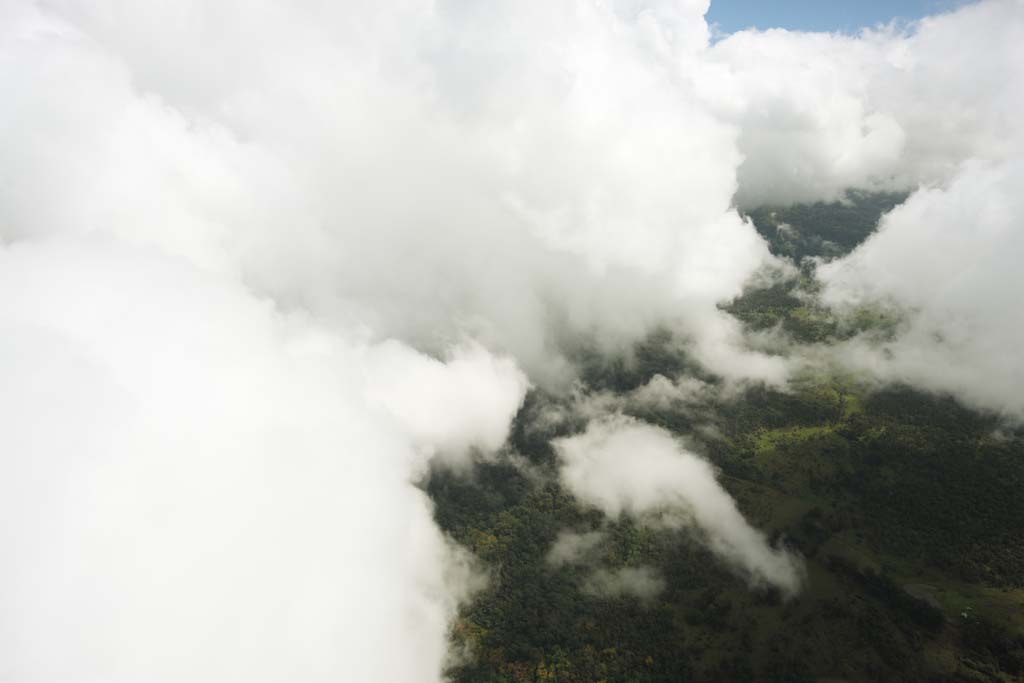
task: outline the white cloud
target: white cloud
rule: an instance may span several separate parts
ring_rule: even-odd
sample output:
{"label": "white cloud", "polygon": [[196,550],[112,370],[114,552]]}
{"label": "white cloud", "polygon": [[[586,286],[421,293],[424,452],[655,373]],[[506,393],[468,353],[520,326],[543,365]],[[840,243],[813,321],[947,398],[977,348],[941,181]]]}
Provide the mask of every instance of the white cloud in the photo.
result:
{"label": "white cloud", "polygon": [[495,358],[482,347],[472,343],[455,349],[447,362],[429,359],[396,341],[390,341],[372,348],[365,362],[368,374],[368,397],[370,405],[379,406],[394,415],[420,446],[454,463],[464,458],[473,449],[491,452],[498,450],[506,441],[510,418],[518,411],[528,387],[527,380],[511,358]]}
{"label": "white cloud", "polygon": [[[408,483],[433,455],[457,464],[471,449],[496,449],[528,383],[555,384],[572,378],[558,340],[589,334],[613,349],[666,322],[693,342],[693,356],[724,377],[783,382],[788,366],[778,358],[745,350],[740,325],[718,309],[768,257],[766,246],[731,204],[829,197],[848,186],[935,186],[916,195],[850,263],[866,276],[830,274],[835,292],[856,292],[865,281],[919,312],[911,334],[893,346],[893,361],[865,360],[882,374],[965,394],[981,405],[1020,411],[1013,390],[1020,336],[1011,298],[1020,285],[1008,259],[1019,251],[1019,204],[1022,19],[1021,0],[992,0],[920,24],[912,34],[871,33],[857,38],[747,32],[709,47],[705,0],[584,2],[368,2],[44,0],[0,5],[0,244],[0,400],[11,427],[0,437],[3,534],[14,560],[0,570],[0,657],[17,678],[132,680],[304,679],[427,680],[440,676],[447,622],[473,573],[433,525],[427,500]],[[568,482],[614,514],[661,505],[689,505],[715,550],[756,579],[795,589],[797,568],[744,522],[708,467],[653,428],[598,419],[585,435],[561,442]],[[942,245],[961,258],[925,263],[922,245]],[[639,445],[640,468],[620,468],[619,447]]]}
{"label": "white cloud", "polygon": [[880,300],[897,303],[908,317],[906,329],[896,340],[881,346],[858,339],[837,350],[843,361],[883,378],[950,393],[975,406],[1020,418],[1024,416],[1024,401],[1019,390],[1024,378],[1024,320],[1018,311],[1024,280],[1018,259],[1024,251],[1024,232],[1021,227],[1024,205],[1019,188],[1024,186],[1024,162],[968,165],[946,189],[922,190],[884,218],[877,233],[846,259],[821,269],[827,284],[826,299],[839,306]]}
{"label": "white cloud", "polygon": [[907,331],[883,351],[856,340],[839,354],[846,362],[881,378],[950,393],[970,404],[1020,418],[1024,410],[1015,387],[1024,382],[1024,370],[1019,362],[1022,329],[1012,296],[1023,287],[1011,255],[1021,253],[1022,208],[1014,188],[1020,186],[1024,141],[1018,115],[1024,108],[1024,4],[1019,0],[989,0],[920,21],[908,31],[868,31],[856,37],[778,31],[737,33],[713,46],[697,87],[724,117],[740,126],[739,148],[745,157],[738,171],[740,205],[830,199],[852,187],[912,190],[911,199],[882,221],[880,232],[850,257],[823,270],[829,301],[868,303],[881,300],[911,313]]}
{"label": "white cloud", "polygon": [[492,3],[484,13],[460,3],[352,3],[291,8],[291,3],[186,2],[164,7],[132,2],[68,3],[57,0],[15,13],[7,33],[2,77],[10,104],[4,125],[5,165],[14,181],[1,208],[6,240],[56,233],[100,232],[183,256],[204,269],[235,274],[259,294],[337,325],[365,324],[376,337],[397,336],[439,353],[467,333],[514,355],[540,381],[567,376],[556,347],[558,326],[577,334],[594,332],[609,347],[628,342],[666,318],[697,339],[699,355],[723,374],[764,373],[776,381],[783,373],[774,360],[740,358],[741,331],[713,304],[738,294],[744,281],[768,255],[764,244],[730,207],[739,157],[734,126],[718,121],[682,77],[707,44],[701,3],[623,3],[553,7],[546,3]]}
{"label": "white cloud", "polygon": [[[525,386],[482,372],[472,388],[491,397],[506,390],[515,396],[480,402],[472,412],[457,402],[430,406],[440,424],[426,434],[414,422],[404,429],[366,398],[376,382],[366,355],[404,354],[403,369],[426,374],[441,393],[463,385],[466,361],[517,373],[479,349],[446,365],[394,344],[379,348],[327,334],[306,319],[286,318],[227,279],[205,275],[174,259],[102,241],[14,245],[0,251],[1,407],[8,423],[0,439],[0,535],[10,558],[0,570],[0,645],[6,673],[15,680],[283,680],[439,680],[453,610],[481,581],[464,553],[444,538],[431,519],[431,504],[410,480],[425,456],[413,446],[447,447],[500,444]],[[390,395],[410,409],[420,397],[403,396],[392,383]]]}
{"label": "white cloud", "polygon": [[711,549],[755,584],[769,584],[792,596],[799,588],[802,577],[802,563],[787,551],[771,548],[763,534],[747,523],[729,495],[716,481],[714,469],[707,461],[687,451],[665,430],[619,415],[591,421],[583,434],[557,439],[553,442],[562,462],[560,476],[565,486],[581,501],[599,508],[612,518],[626,514],[651,523],[675,525],[682,521],[690,523],[702,533]]}
{"label": "white cloud", "polygon": [[707,397],[711,390],[710,386],[701,380],[691,377],[682,377],[672,380],[660,374],[656,374],[644,385],[638,388],[629,394],[628,399],[640,407],[649,409],[666,410],[690,403],[699,402]]}
{"label": "white cloud", "polygon": [[919,185],[949,181],[963,162],[973,159],[1005,160],[1019,157],[1022,152],[1016,113],[1024,106],[1024,89],[1015,86],[1024,80],[1024,7],[1019,0],[989,0],[969,5],[955,12],[923,19],[907,33],[892,30],[866,31],[857,37],[772,30],[739,32],[717,43],[708,53],[704,71],[697,76],[698,90],[728,119],[740,126],[739,148],[744,157],[738,173],[738,202],[744,206],[837,198],[849,187],[914,189]]}

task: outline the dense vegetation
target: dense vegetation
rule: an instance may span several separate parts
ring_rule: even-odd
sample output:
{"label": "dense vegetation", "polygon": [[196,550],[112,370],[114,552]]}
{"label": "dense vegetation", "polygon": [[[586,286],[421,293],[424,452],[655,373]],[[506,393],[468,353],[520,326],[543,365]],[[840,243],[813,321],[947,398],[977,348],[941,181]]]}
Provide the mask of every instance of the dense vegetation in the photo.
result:
{"label": "dense vegetation", "polygon": [[[924,394],[906,387],[871,388],[854,378],[832,375],[804,376],[785,392],[754,386],[738,397],[715,392],[716,380],[702,371],[666,331],[654,334],[627,356],[609,358],[583,348],[577,354],[585,395],[625,394],[657,375],[698,377],[711,388],[697,401],[651,408],[622,402],[625,411],[682,436],[720,469],[720,480],[751,523],[804,556],[808,573],[803,591],[788,602],[772,590],[753,588],[709,552],[692,530],[651,529],[628,517],[612,520],[575,500],[559,483],[551,437],[584,428],[580,420],[539,427],[538,416],[559,406],[571,414],[573,398],[533,392],[515,422],[508,457],[477,464],[471,473],[434,470],[424,483],[443,529],[474,554],[491,574],[490,584],[461,613],[451,637],[459,657],[449,672],[455,682],[842,681],[1024,681],[1024,431],[963,407],[951,398]],[[813,269],[798,280],[750,292],[729,307],[751,326],[779,325],[814,297]],[[586,578],[597,569],[656,567],[666,584],[654,598],[602,596],[586,589]],[[583,561],[552,565],[546,558],[560,531],[603,531],[602,543]],[[822,327],[786,327],[797,340],[824,341],[850,332],[821,308]],[[886,327],[892,320],[868,316],[861,329]]]}
{"label": "dense vegetation", "polygon": [[851,191],[842,201],[784,206],[763,206],[747,213],[760,234],[767,240],[773,254],[789,257],[799,264],[806,257],[834,258],[846,254],[867,238],[875,229],[881,216],[906,199],[906,193],[870,193]]}
{"label": "dense vegetation", "polygon": [[774,255],[792,260],[800,269],[797,277],[776,277],[770,283],[751,287],[741,297],[722,307],[754,330],[764,330],[778,326],[792,339],[805,343],[842,340],[869,329],[881,335],[894,333],[897,323],[895,312],[867,306],[842,319],[817,301],[820,285],[815,276],[817,263],[847,254],[872,233],[882,215],[907,197],[901,193],[851,193],[841,202],[759,208],[748,213],[757,230],[765,239]]}

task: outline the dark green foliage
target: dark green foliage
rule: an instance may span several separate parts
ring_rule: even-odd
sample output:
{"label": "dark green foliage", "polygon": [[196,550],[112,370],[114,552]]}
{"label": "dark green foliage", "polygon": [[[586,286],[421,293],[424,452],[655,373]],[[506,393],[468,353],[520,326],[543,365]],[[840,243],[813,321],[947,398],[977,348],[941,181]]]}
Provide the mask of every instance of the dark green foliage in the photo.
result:
{"label": "dark green foliage", "polygon": [[723,308],[744,322],[752,329],[759,330],[770,328],[793,317],[793,312],[804,307],[804,302],[796,296],[798,285],[798,280],[788,280],[762,288],[750,288],[745,293]]}
{"label": "dark green foliage", "polygon": [[[534,465],[530,477],[510,464],[478,464],[472,476],[435,471],[426,483],[442,527],[490,567],[492,582],[461,615],[453,636],[475,655],[449,673],[455,681],[813,681],[825,679],[856,681],[970,680],[977,670],[994,680],[1018,680],[1024,653],[1021,626],[999,609],[998,590],[1024,585],[1024,504],[1018,494],[1024,481],[1024,447],[1016,435],[996,436],[997,422],[948,400],[900,388],[873,394],[826,379],[788,394],[756,387],[732,402],[709,398],[697,422],[713,421],[722,437],[704,442],[704,453],[722,468],[722,480],[751,521],[804,554],[809,574],[804,592],[789,603],[772,591],[753,589],[705,548],[690,531],[648,530],[630,519],[606,520],[600,512],[580,506],[558,483],[554,455],[546,439],[531,432],[530,419],[555,399],[532,394],[515,426],[514,445]],[[654,601],[597,597],[583,591],[584,580],[595,567],[656,566],[667,587]],[[603,530],[607,537],[588,564],[549,565],[544,559],[560,530]],[[979,612],[964,620],[952,597],[971,600]]]}
{"label": "dark green foliage", "polygon": [[874,231],[881,216],[906,199],[906,193],[879,193],[849,192],[844,202],[800,204],[783,207],[773,206],[760,207],[747,213],[760,234],[767,240],[773,254],[789,257],[798,263],[806,257],[814,256],[829,259],[844,255],[851,251]]}
{"label": "dark green foliage", "polygon": [[842,319],[818,301],[820,284],[815,278],[816,262],[808,256],[826,260],[849,253],[874,231],[881,216],[907,197],[903,193],[855,193],[848,194],[848,201],[784,207],[761,207],[748,214],[760,234],[766,239],[773,254],[791,258],[800,265],[800,275],[783,279],[768,285],[755,285],[747,288],[742,295],[722,307],[753,330],[763,330],[779,326],[784,333],[799,343],[819,343],[847,339],[860,332],[871,331],[880,336],[892,335],[898,322],[892,311],[867,306]]}
{"label": "dark green foliage", "polygon": [[1024,479],[1023,455],[1019,439],[1010,441],[994,437],[995,420],[969,412],[948,398],[937,398],[902,389],[882,392],[865,401],[865,417],[843,433],[854,444],[853,456],[862,459],[866,466],[852,468],[836,481],[840,488],[856,493],[865,502],[865,513],[874,542],[885,551],[896,551],[948,572],[962,580],[1004,587],[1024,587]]}
{"label": "dark green foliage", "polygon": [[896,583],[893,579],[870,568],[857,567],[850,561],[838,556],[830,556],[826,562],[829,569],[855,581],[867,593],[877,598],[891,610],[902,613],[918,626],[933,634],[938,632],[943,626],[945,619],[941,610],[925,601],[912,595]]}
{"label": "dark green foliage", "polygon": [[896,332],[899,322],[896,312],[882,308],[878,305],[862,307],[854,311],[844,311],[842,315],[822,304],[819,299],[820,283],[814,279],[814,264],[806,264],[800,276],[783,280],[767,286],[750,285],[739,297],[719,307],[743,322],[748,329],[758,331],[777,327],[793,341],[805,344],[834,342],[848,339],[858,334],[868,332],[878,338],[891,338]]}
{"label": "dark green foliage", "polygon": [[988,670],[1003,671],[1014,676],[1024,676],[1024,636],[1010,634],[1006,628],[986,618],[969,615],[962,618],[961,642],[965,650],[973,656],[975,661],[993,662],[995,666],[987,665]]}

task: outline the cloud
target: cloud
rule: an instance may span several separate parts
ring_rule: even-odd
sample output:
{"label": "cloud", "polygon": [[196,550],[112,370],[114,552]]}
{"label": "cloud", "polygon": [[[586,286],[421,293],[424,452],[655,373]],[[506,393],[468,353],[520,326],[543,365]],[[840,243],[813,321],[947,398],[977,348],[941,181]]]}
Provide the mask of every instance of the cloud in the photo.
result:
{"label": "cloud", "polygon": [[1024,11],[1020,0],[991,0],[971,4],[953,12],[923,19],[906,30],[890,28],[850,36],[777,30],[738,32],[715,44],[708,52],[703,70],[697,78],[698,89],[726,120],[734,121],[740,130],[738,146],[744,158],[738,170],[737,202],[743,207],[838,198],[850,187],[869,189],[909,189],[950,181],[963,163],[972,159],[1003,161],[1021,156],[1016,113],[1022,105],[1021,89],[1007,86],[1024,78]]}
{"label": "cloud", "polygon": [[605,533],[600,531],[594,531],[583,533],[562,530],[558,535],[546,557],[546,561],[553,566],[561,566],[567,564],[585,563],[590,559],[594,552],[606,539]]}
{"label": "cloud", "polygon": [[[734,293],[768,252],[730,205],[735,154],[727,150],[734,133],[673,87],[665,51],[689,56],[707,42],[699,5],[562,9],[503,3],[485,15],[462,3],[216,3],[67,3],[5,5],[0,30],[0,79],[6,98],[0,134],[5,153],[0,209],[3,406],[16,425],[2,436],[4,521],[1,531],[14,560],[2,570],[0,633],[5,667],[15,678],[134,680],[438,680],[450,618],[479,580],[467,558],[433,525],[429,502],[411,483],[432,457],[461,462],[470,450],[498,448],[527,385],[518,362],[541,381],[569,375],[554,343],[561,332],[592,333],[614,346],[668,315],[682,319],[699,336],[706,323],[736,346],[741,335],[713,303]],[[514,353],[517,364],[484,348]],[[669,25],[681,42],[665,42]]]}
{"label": "cloud", "polygon": [[[622,348],[663,323],[690,341],[693,357],[726,379],[785,382],[788,362],[750,349],[738,322],[719,310],[771,256],[733,204],[831,197],[847,187],[926,187],[890,218],[877,238],[827,276],[837,299],[877,281],[870,295],[895,298],[918,316],[887,362],[858,346],[850,357],[884,375],[963,393],[982,405],[1020,410],[1010,389],[1019,334],[1007,293],[1020,288],[1007,259],[1018,250],[1019,126],[1022,34],[1020,0],[992,0],[920,23],[909,34],[882,30],[853,38],[775,32],[738,34],[709,46],[705,1],[617,0],[608,3],[468,2],[99,1],[0,3],[0,147],[0,361],[5,377],[0,396],[10,427],[0,438],[1,533],[15,559],[0,570],[0,657],[16,678],[132,680],[304,679],[435,680],[440,676],[449,618],[477,581],[469,561],[433,525],[429,503],[410,483],[433,459],[455,465],[500,446],[528,385],[567,387],[573,377],[564,341],[592,336],[606,349]],[[688,510],[714,550],[754,580],[795,590],[799,568],[746,524],[706,463],[686,453],[664,432],[619,418],[595,418],[585,434],[560,441],[567,485],[611,514],[645,514],[663,506]],[[659,382],[633,398],[658,402],[697,388]],[[948,246],[961,260],[922,263],[922,243]],[[890,257],[907,266],[908,277],[891,276]],[[908,274],[947,296],[941,303]],[[923,359],[948,369],[930,375]]]}
{"label": "cloud", "polygon": [[206,269],[234,274],[258,294],[340,326],[364,325],[376,338],[399,337],[438,354],[467,334],[515,356],[537,381],[562,381],[570,374],[557,346],[564,332],[594,334],[609,348],[627,343],[667,319],[695,339],[698,355],[722,374],[753,373],[778,381],[785,373],[776,360],[742,351],[742,332],[714,303],[740,293],[744,280],[769,256],[764,243],[731,207],[738,156],[735,126],[718,121],[682,77],[708,43],[702,3],[618,3],[555,8],[539,3],[492,3],[484,13],[462,4],[348,3],[341,9],[322,4],[191,2],[160,8],[116,1],[108,5],[56,1],[16,11],[7,30],[3,77],[10,104],[3,130],[12,185],[2,208],[7,240],[56,233],[105,233],[177,254]]}
{"label": "cloud", "polygon": [[846,259],[819,271],[828,284],[826,299],[835,304],[875,304],[899,308],[909,316],[905,334],[882,349],[859,340],[844,346],[838,357],[846,363],[882,379],[953,394],[970,405],[1020,418],[1024,409],[1013,387],[1024,381],[1024,370],[1017,361],[1022,332],[1011,298],[1022,284],[1008,255],[1021,252],[1019,227],[1024,213],[1011,188],[1020,184],[1024,142],[1018,114],[1024,107],[1024,4],[1019,0],[990,0],[924,19],[905,30],[889,28],[849,36],[773,31],[736,33],[708,50],[697,88],[725,119],[740,127],[737,204],[748,206],[837,198],[849,188],[910,190],[910,200],[882,220],[879,233]]}
{"label": "cloud", "polygon": [[1024,415],[1024,404],[1019,389],[1024,378],[1020,349],[1024,347],[1024,322],[1017,313],[1019,292],[1024,291],[1024,281],[1018,261],[1024,250],[1024,232],[1020,228],[1024,205],[1019,189],[1024,181],[1024,162],[968,165],[948,187],[921,191],[883,218],[878,232],[847,258],[822,268],[826,300],[840,307],[879,301],[900,306],[906,319],[905,330],[894,341],[879,345],[859,338],[836,351],[846,363],[880,377],[952,394],[973,406],[1021,419]]}
{"label": "cloud", "polygon": [[739,325],[714,305],[735,296],[768,257],[765,244],[731,207],[835,197],[850,187],[905,188],[948,182],[970,158],[1004,161],[1021,155],[1016,123],[1021,77],[1020,0],[991,0],[920,22],[907,31],[872,31],[856,37],[776,31],[737,33],[711,46],[702,14],[708,4],[620,0],[606,5],[497,2],[483,12],[464,3],[352,2],[338,7],[262,1],[185,2],[156,7],[119,0],[104,5],[50,0],[7,10],[1,78],[10,103],[3,117],[8,190],[0,210],[4,239],[96,231],[177,254],[206,269],[234,274],[256,293],[343,329],[362,325],[376,338],[398,337],[439,356],[468,335],[514,356],[537,383],[565,382],[572,373],[557,347],[567,332],[592,334],[608,348],[621,347],[666,320],[693,341],[695,357],[720,375],[782,383],[788,368],[779,358],[747,349]]}
{"label": "cloud", "polygon": [[427,358],[399,342],[392,340],[372,347],[365,364],[369,377],[367,394],[370,405],[381,407],[396,417],[415,442],[431,454],[448,461],[464,460],[473,449],[489,452],[499,450],[507,438],[510,418],[517,413],[528,388],[528,381],[512,359],[495,357],[480,345],[471,343],[454,349],[446,362]]}
{"label": "cloud", "polygon": [[627,396],[628,401],[642,408],[658,410],[667,410],[691,403],[699,402],[705,399],[712,389],[707,383],[692,377],[682,377],[672,380],[660,374],[656,374],[644,385],[636,389]]}
{"label": "cloud", "polygon": [[[410,480],[424,456],[417,446],[487,445],[504,437],[491,431],[510,421],[524,385],[496,380],[491,392],[510,391],[509,398],[465,413],[459,405],[430,407],[443,426],[424,435],[415,424],[397,430],[389,408],[378,410],[366,396],[375,382],[367,355],[406,353],[403,368],[428,374],[441,393],[463,386],[464,362],[502,369],[505,362],[476,350],[445,365],[392,343],[383,348],[326,334],[307,319],[284,316],[228,279],[207,275],[160,254],[92,240],[18,245],[0,250],[0,363],[4,376],[0,405],[9,423],[0,438],[0,535],[11,559],[0,570],[0,639],[6,675],[16,680],[222,680],[339,679],[414,681],[437,680],[446,652],[448,623],[456,608],[482,581],[465,552],[443,537],[432,520],[431,504]],[[396,644],[401,642],[402,657],[386,656]]]}
{"label": "cloud", "polygon": [[702,533],[710,549],[756,585],[772,585],[792,596],[799,588],[802,577],[802,562],[786,551],[771,547],[762,533],[748,525],[729,494],[717,483],[714,469],[707,461],[683,449],[668,431],[621,415],[613,415],[590,422],[584,433],[552,441],[562,461],[560,476],[563,483],[581,502],[598,507],[611,517],[630,515],[642,522],[673,526],[682,524],[691,525]]}
{"label": "cloud", "polygon": [[649,567],[623,567],[613,570],[599,569],[592,573],[585,581],[582,588],[584,593],[605,598],[611,598],[630,597],[645,601],[653,599],[665,589],[665,581],[656,570]]}
{"label": "cloud", "polygon": [[[605,598],[616,598],[629,597],[645,601],[651,600],[665,589],[665,580],[655,568],[645,566],[609,568],[600,567],[591,570],[584,577],[580,585],[581,591],[588,595]],[[593,566],[600,558],[600,547],[608,540],[604,531],[593,531],[581,533],[563,530],[558,535],[546,557],[547,563],[553,567],[568,565]]]}

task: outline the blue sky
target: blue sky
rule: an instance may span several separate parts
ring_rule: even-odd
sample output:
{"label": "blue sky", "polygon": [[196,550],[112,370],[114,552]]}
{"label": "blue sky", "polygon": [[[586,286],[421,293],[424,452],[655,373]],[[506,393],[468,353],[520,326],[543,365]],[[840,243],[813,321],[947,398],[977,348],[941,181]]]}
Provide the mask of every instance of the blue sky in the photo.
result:
{"label": "blue sky", "polygon": [[727,33],[752,27],[763,29],[777,27],[809,31],[840,31],[850,33],[864,27],[888,22],[895,18],[909,20],[936,13],[950,10],[967,3],[967,0],[712,0],[707,17],[709,24],[717,23],[719,31]]}

